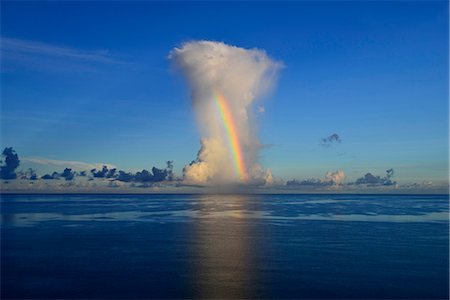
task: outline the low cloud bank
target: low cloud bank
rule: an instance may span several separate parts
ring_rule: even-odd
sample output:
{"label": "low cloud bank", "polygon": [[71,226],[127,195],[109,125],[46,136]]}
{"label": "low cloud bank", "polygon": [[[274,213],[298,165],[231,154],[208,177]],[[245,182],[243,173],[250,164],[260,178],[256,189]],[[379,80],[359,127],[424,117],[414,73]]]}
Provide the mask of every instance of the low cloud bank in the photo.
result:
{"label": "low cloud bank", "polygon": [[[89,180],[100,179],[106,179],[115,181],[130,182],[150,183],[175,180],[175,176],[173,170],[173,161],[167,161],[165,170],[154,167],[149,171],[145,169],[136,173],[126,172],[118,169],[109,164],[105,164],[98,170],[94,168],[90,170],[90,177],[86,170],[80,171],[76,171],[68,167],[64,168],[62,172],[55,172],[45,174],[39,178],[45,180],[58,180],[63,179],[66,181],[71,181],[78,177],[89,177]],[[30,168],[26,171],[15,172],[21,163],[18,155],[12,147],[6,147],[2,153],[3,158],[3,164],[0,168],[0,178],[7,180],[18,179],[35,181],[39,179],[34,170]],[[51,166],[55,164],[59,166],[64,161],[41,159],[27,159],[27,161],[44,164],[47,160]],[[67,161],[70,166],[74,165],[78,168],[91,165],[81,162]]]}
{"label": "low cloud bank", "polygon": [[[118,174],[115,173],[115,169],[113,170],[106,170],[105,176],[111,176],[105,178],[113,178],[118,181],[127,182],[134,182],[147,183],[167,181],[173,181],[175,178],[173,171],[173,161],[166,161],[166,169],[161,169],[154,167],[149,171],[145,169],[139,171],[134,174],[129,172],[122,171],[122,170],[118,171]],[[105,170],[104,167],[102,174]]]}
{"label": "low cloud bank", "polygon": [[337,186],[342,185],[345,179],[345,173],[341,170],[333,172],[327,171],[324,177],[325,178],[320,179],[312,178],[304,180],[298,180],[294,179],[286,182],[286,186],[291,187],[301,187],[303,186],[316,187]]}
{"label": "low cloud bank", "polygon": [[[368,187],[397,187],[397,182],[392,179],[394,175],[394,169],[390,168],[391,169],[386,170],[386,175],[382,177],[374,175],[370,172],[361,177],[356,179],[354,182],[344,183],[345,178],[345,174],[342,170],[333,172],[327,172],[322,179],[315,178],[311,178],[302,180],[293,179],[286,182],[286,187],[348,187],[357,186],[361,188]],[[414,187],[418,187],[417,183]],[[424,186],[423,184],[419,186]]]}
{"label": "low cloud bank", "polygon": [[397,184],[397,182],[390,179],[394,176],[394,171],[391,167],[391,169],[386,170],[386,174],[384,177],[376,176],[370,173],[366,173],[363,177],[357,179],[354,183],[354,184],[358,185],[379,186],[392,186]]}
{"label": "low cloud bank", "polygon": [[[3,160],[0,166],[1,186],[2,191],[7,192],[114,192],[124,191],[137,192],[144,189],[149,192],[185,192],[189,193],[208,192],[218,192],[202,184],[198,185],[189,184],[181,177],[176,177],[173,171],[173,161],[167,161],[165,169],[154,167],[149,170],[145,169],[137,172],[129,172],[105,165],[98,169],[79,171],[66,167],[59,171],[52,172],[39,177],[34,170],[30,168],[25,171],[17,170],[20,165],[19,156],[12,147],[7,148],[2,151]],[[384,176],[376,175],[369,172],[353,181],[345,183],[346,176],[343,170],[327,171],[322,178],[312,178],[300,180],[294,179],[285,182],[281,180],[274,180],[270,171],[262,169],[254,171],[260,173],[261,180],[251,185],[237,186],[233,191],[237,193],[244,192],[265,193],[301,192],[336,193],[390,192],[394,193],[409,192],[419,193],[424,192],[431,193],[435,192],[444,193],[448,192],[448,182],[440,181],[436,182],[426,181],[419,183],[404,183],[399,185],[394,179],[394,169],[389,168]]]}

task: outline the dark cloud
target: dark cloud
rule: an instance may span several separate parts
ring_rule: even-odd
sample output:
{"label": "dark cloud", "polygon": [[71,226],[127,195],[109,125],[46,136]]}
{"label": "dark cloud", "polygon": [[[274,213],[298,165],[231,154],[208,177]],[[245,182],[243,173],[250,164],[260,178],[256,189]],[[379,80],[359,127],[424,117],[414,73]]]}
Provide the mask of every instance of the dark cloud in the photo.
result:
{"label": "dark cloud", "polygon": [[153,180],[153,174],[148,171],[144,169],[144,170],[141,171],[136,173],[134,176],[134,181],[139,182],[152,182]]}
{"label": "dark cloud", "polygon": [[165,169],[161,169],[154,167],[149,171],[145,169],[134,174],[125,172],[120,170],[115,178],[119,181],[128,182],[133,182],[148,183],[166,181],[174,181],[173,164],[171,160],[166,162],[167,165]]}
{"label": "dark cloud", "polygon": [[97,171],[95,168],[89,171],[92,173],[92,174],[94,178],[105,178],[107,173],[108,173],[108,169],[107,166],[103,166],[102,169],[102,170]]}
{"label": "dark cloud", "polygon": [[117,173],[117,169],[115,168],[108,170],[107,175],[106,173],[106,178],[115,178],[117,176],[116,171]]}
{"label": "dark cloud", "polygon": [[12,147],[7,147],[3,150],[2,155],[4,158],[4,163],[0,168],[0,178],[5,179],[16,179],[17,175],[15,171],[18,166],[20,165],[20,161],[18,156],[16,152],[14,151]]}
{"label": "dark cloud", "polygon": [[30,169],[30,174],[29,179],[32,180],[37,180],[37,175],[34,171],[34,170],[30,168],[29,171]]}
{"label": "dark cloud", "polygon": [[117,170],[116,168],[108,169],[108,167],[107,166],[103,166],[101,170],[97,171],[95,168],[90,171],[92,174],[94,178],[116,178],[117,176]]}
{"label": "dark cloud", "polygon": [[134,179],[134,175],[131,173],[130,173],[120,170],[118,175],[116,179],[123,182],[132,182]]}
{"label": "dark cloud", "polygon": [[358,185],[379,186],[389,186],[396,185],[396,181],[391,180],[394,174],[394,170],[392,168],[387,170],[386,171],[386,176],[382,177],[373,175],[374,174],[368,173],[366,174],[362,177],[357,179],[355,183],[354,184]]}
{"label": "dark cloud", "polygon": [[391,167],[391,169],[386,170],[386,178],[389,179],[392,177],[393,177],[394,173],[394,171]]}
{"label": "dark cloud", "polygon": [[135,174],[134,179],[135,182],[158,182],[166,180],[168,176],[168,170],[166,169],[159,169],[155,167],[153,167],[151,172],[150,172],[146,170],[145,169]]}
{"label": "dark cloud", "polygon": [[59,174],[57,172],[53,172],[50,176],[50,174],[46,174],[41,177],[41,179],[48,180],[49,180],[59,179]]}
{"label": "dark cloud", "polygon": [[155,167],[152,168],[153,177],[153,181],[157,182],[160,181],[165,181],[168,176],[168,170],[166,169],[162,170]]}
{"label": "dark cloud", "polygon": [[41,177],[41,179],[46,180],[58,180],[59,178],[63,178],[67,181],[69,181],[73,180],[76,174],[71,168],[65,168],[62,173],[54,172],[50,175],[51,174],[46,174]]}
{"label": "dark cloud", "polygon": [[63,172],[59,175],[67,181],[73,180],[74,176],[75,176],[75,172],[70,168],[65,168]]}
{"label": "dark cloud", "polygon": [[321,146],[328,148],[334,144],[339,143],[342,141],[340,137],[337,133],[334,133],[329,136],[321,139]]}
{"label": "dark cloud", "polygon": [[[93,180],[96,178],[103,178],[125,182],[148,183],[152,183],[166,181],[172,181],[176,179],[173,170],[173,161],[166,161],[166,169],[160,169],[156,167],[152,167],[151,171],[144,169],[135,173],[131,173],[113,168],[109,169],[107,166],[103,166],[101,170],[91,169],[90,172],[93,176],[87,180]],[[15,152],[12,147],[8,148],[5,148],[2,154],[5,158],[5,163],[1,166],[0,175],[2,179],[15,179],[15,178],[35,180],[38,178],[34,170],[30,169],[26,172],[19,172],[19,175],[15,171],[20,163],[19,157]],[[63,178],[67,181],[72,181],[76,176],[87,177],[87,171],[76,172],[71,169],[73,168],[65,168],[62,173],[55,172],[41,176],[40,178],[44,180],[55,180]]]}
{"label": "dark cloud", "polygon": [[102,170],[97,171],[96,169],[92,169],[91,172],[94,178],[109,178],[124,182],[137,182],[146,183],[166,181],[170,181],[174,180],[173,165],[173,161],[167,161],[167,166],[165,169],[161,169],[154,167],[151,170],[151,171],[144,169],[135,173],[126,172],[122,170],[117,171],[117,168],[112,169],[108,169],[107,166],[103,166]]}

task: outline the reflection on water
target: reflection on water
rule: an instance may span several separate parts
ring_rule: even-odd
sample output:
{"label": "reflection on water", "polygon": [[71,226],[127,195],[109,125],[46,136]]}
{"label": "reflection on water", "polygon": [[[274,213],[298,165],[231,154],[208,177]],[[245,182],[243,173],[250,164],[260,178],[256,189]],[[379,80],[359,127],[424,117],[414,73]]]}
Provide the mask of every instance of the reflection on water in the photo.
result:
{"label": "reflection on water", "polygon": [[[195,273],[194,280],[195,278],[194,286],[197,294],[196,298],[215,299],[219,298],[246,299],[252,298],[252,293],[251,289],[254,285],[252,281],[254,274],[252,271],[252,255],[256,249],[253,249],[248,237],[253,235],[250,231],[252,227],[240,220],[245,217],[241,208],[247,200],[245,196],[237,195],[235,196],[202,196],[200,200],[200,210],[204,212],[210,212],[215,210],[220,203],[227,203],[228,206],[239,207],[237,215],[230,217],[219,217],[212,215],[208,218],[201,218],[195,224],[195,232],[193,237],[194,243],[194,264],[193,268]],[[222,198],[226,197],[226,201]]]}
{"label": "reflection on water", "polygon": [[403,223],[413,223],[448,222],[448,196],[338,196],[324,196],[266,195],[262,196],[222,195],[190,195],[179,196],[175,195],[157,196],[121,196],[107,195],[101,196],[83,195],[25,196],[18,195],[0,198],[2,208],[0,218],[3,226],[32,227],[44,222],[58,222],[73,223],[80,226],[94,222],[154,222],[158,223],[183,222],[209,222],[220,219],[232,219],[236,222],[242,221],[251,222],[262,221],[266,223],[293,225],[298,221],[378,222]]}

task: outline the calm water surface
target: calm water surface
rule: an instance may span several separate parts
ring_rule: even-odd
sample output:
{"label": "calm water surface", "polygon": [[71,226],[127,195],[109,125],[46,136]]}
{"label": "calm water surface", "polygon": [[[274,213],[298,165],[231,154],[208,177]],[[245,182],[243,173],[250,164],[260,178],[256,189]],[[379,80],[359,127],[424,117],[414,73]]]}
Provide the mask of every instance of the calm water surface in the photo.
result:
{"label": "calm water surface", "polygon": [[449,283],[449,200],[448,196],[323,195],[48,195],[2,195],[1,200],[1,298],[65,299],[102,298],[296,298],[405,298],[440,299],[448,298]]}

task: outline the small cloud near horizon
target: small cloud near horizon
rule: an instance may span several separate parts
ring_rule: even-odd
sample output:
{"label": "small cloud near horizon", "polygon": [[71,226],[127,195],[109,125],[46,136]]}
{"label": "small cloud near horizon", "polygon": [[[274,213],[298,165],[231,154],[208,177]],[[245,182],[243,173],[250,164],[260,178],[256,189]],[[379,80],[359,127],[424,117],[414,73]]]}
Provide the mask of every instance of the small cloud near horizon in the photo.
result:
{"label": "small cloud near horizon", "polygon": [[320,145],[323,147],[328,148],[338,143],[341,143],[342,141],[341,137],[336,133],[334,133],[326,137],[321,139],[321,141]]}

